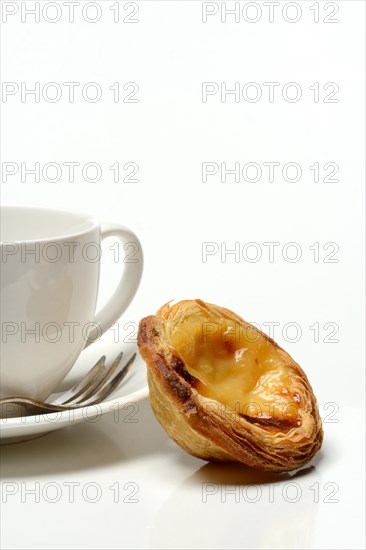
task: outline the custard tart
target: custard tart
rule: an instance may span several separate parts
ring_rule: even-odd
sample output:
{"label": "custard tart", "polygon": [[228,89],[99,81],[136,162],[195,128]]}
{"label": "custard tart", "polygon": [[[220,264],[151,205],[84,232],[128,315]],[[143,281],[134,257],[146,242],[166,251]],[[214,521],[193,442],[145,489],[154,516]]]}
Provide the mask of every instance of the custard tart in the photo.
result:
{"label": "custard tart", "polygon": [[173,305],[165,304],[156,314],[142,319],[139,325],[138,338],[139,351],[147,364],[151,406],[158,420],[171,438],[190,454],[208,461],[237,461],[258,469],[279,472],[294,470],[309,462],[322,445],[323,433],[315,396],[305,373],[295,361],[268,336],[229,310],[197,299],[182,301]]}

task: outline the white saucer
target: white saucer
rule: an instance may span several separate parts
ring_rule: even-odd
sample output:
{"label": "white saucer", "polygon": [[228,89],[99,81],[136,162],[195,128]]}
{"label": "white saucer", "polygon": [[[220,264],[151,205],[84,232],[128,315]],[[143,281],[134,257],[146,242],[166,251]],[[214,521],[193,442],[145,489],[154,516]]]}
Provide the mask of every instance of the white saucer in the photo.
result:
{"label": "white saucer", "polygon": [[104,353],[107,358],[107,364],[111,364],[115,357],[123,350],[124,354],[122,361],[126,361],[133,353],[137,352],[135,360],[129,372],[119,388],[103,402],[97,405],[84,407],[80,409],[34,416],[27,416],[0,419],[0,445],[25,441],[62,428],[75,425],[84,421],[91,423],[96,423],[104,413],[112,412],[122,420],[132,422],[134,421],[133,416],[137,410],[135,403],[147,397],[148,393],[146,378],[146,367],[139,353],[135,344],[114,344],[106,345],[103,339],[82,352],[78,360],[58,390],[58,393],[63,392],[77,382],[94,364]]}

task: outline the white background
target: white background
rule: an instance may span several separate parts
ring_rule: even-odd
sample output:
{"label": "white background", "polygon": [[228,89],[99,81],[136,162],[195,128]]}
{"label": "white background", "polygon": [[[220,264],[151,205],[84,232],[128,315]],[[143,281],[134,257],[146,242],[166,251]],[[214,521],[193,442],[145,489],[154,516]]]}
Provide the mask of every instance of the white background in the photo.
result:
{"label": "white background", "polygon": [[[19,86],[19,92],[2,98],[2,164],[14,162],[20,170],[1,183],[2,203],[29,204],[86,211],[104,220],[124,223],[139,235],[145,252],[145,271],[138,295],[120,323],[135,322],[171,299],[199,298],[230,308],[268,332],[270,323],[276,323],[274,337],[305,369],[313,386],[325,424],[325,442],[312,470],[295,481],[302,487],[302,497],[291,505],[282,496],[272,503],[265,492],[256,504],[229,496],[223,504],[221,491],[202,502],[203,481],[243,488],[249,483],[265,488],[279,480],[227,466],[209,466],[186,455],[169,441],[154,419],[147,402],[140,407],[138,424],[116,425],[109,414],[98,426],[81,426],[2,450],[2,478],[9,481],[98,481],[105,490],[106,498],[93,506],[81,497],[71,504],[64,498],[56,504],[12,501],[2,505],[2,548],[69,547],[92,548],[211,548],[362,548],[363,487],[363,318],[364,90],[364,5],[363,1],[314,2],[280,3],[269,23],[269,8],[261,1],[248,10],[247,19],[261,13],[256,23],[228,16],[224,23],[219,12],[202,21],[202,2],[139,1],[135,24],[122,21],[134,8],[120,1],[120,21],[113,22],[115,2],[99,1],[100,21],[86,22],[82,10],[88,2],[81,0],[71,24],[65,3],[57,2],[60,20],[52,24],[44,19],[57,17],[54,5],[36,22],[21,9],[34,7],[34,2],[3,2],[19,9],[2,24],[2,81]],[[202,163],[259,164],[264,172],[258,182],[236,181],[232,174],[222,183],[219,173],[202,182]],[[256,103],[217,93],[202,101],[202,82],[226,83],[227,88],[254,82],[263,95]],[[141,489],[138,504],[115,504],[109,486],[116,482],[136,481]],[[119,274],[107,242],[103,259],[100,302],[106,300]],[[21,162],[29,169],[36,164],[58,163],[63,169],[60,181],[35,180],[30,173],[21,180]],[[130,161],[138,164],[137,182],[114,182],[110,166],[118,162],[121,168]],[[80,168],[90,161],[101,166],[102,176],[98,182],[85,181]],[[98,82],[103,96],[95,103],[83,99],[81,89],[89,82]],[[303,171],[299,182],[284,181],[281,170],[289,162],[297,163]],[[53,104],[42,96],[45,83],[57,82],[63,96]],[[282,87],[294,81],[303,93],[297,103],[284,100]],[[138,83],[137,103],[123,102],[127,82]],[[286,244],[295,242],[302,255],[297,262],[286,261]],[[38,103],[31,94],[22,99],[21,87],[33,88],[38,81],[42,92]],[[326,162],[338,165],[337,181],[324,181]],[[279,162],[274,182],[269,182],[266,162]],[[77,82],[74,102],[70,103],[65,82]],[[115,104],[111,85],[120,82],[121,100]],[[65,162],[79,162],[71,183]],[[327,483],[337,484],[336,502],[326,502],[331,490]],[[203,249],[208,241],[217,252],[203,260]],[[277,82],[273,102],[265,82]],[[333,82],[339,87],[331,103],[324,101],[333,88]],[[320,165],[320,182],[314,181],[313,163]],[[310,86],[318,81],[320,93],[318,103]],[[239,246],[240,257],[220,253]],[[269,242],[276,243],[273,262],[269,260]],[[320,483],[319,503],[314,497],[313,483]],[[298,22],[285,21],[294,17],[295,8],[302,11]],[[96,12],[92,5],[84,15],[94,19]],[[257,262],[249,261],[258,250],[262,253]],[[319,259],[314,256],[314,242],[319,244]],[[315,337],[314,323],[319,323],[319,337]],[[333,23],[323,22],[326,17],[339,20]],[[319,7],[319,24],[313,21]]]}

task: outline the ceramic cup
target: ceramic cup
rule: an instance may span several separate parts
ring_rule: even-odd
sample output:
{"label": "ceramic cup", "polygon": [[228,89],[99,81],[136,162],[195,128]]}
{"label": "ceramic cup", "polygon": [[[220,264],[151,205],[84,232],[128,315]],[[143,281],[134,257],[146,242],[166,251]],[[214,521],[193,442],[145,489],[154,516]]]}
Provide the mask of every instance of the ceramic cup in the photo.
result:
{"label": "ceramic cup", "polygon": [[[3,206],[1,210],[1,261],[0,266],[1,306],[0,397],[23,396],[44,400],[54,390],[73,365],[84,347],[97,339],[118,320],[133,298],[139,285],[143,267],[143,257],[140,243],[135,234],[125,227],[114,224],[102,224],[90,215],[33,207]],[[101,239],[114,236],[122,253],[115,255],[115,268],[121,271],[121,278],[116,289],[107,303],[99,313],[95,314],[98,293],[101,253]]]}

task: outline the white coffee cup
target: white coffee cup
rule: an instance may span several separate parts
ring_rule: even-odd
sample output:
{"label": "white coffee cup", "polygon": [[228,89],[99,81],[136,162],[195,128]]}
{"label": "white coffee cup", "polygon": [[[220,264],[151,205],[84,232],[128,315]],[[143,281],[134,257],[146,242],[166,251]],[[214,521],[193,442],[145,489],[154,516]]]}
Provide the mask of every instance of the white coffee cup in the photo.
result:
{"label": "white coffee cup", "polygon": [[[35,207],[3,206],[1,210],[1,261],[0,265],[1,305],[0,397],[23,396],[45,400],[72,367],[84,347],[96,339],[116,322],[129,305],[138,288],[143,268],[143,256],[140,242],[134,233],[122,226],[114,224],[100,224],[98,220],[89,215]],[[121,243],[120,265],[115,266],[122,271],[121,279],[111,298],[99,313],[95,314],[98,293],[101,247],[101,240],[112,235]]]}

